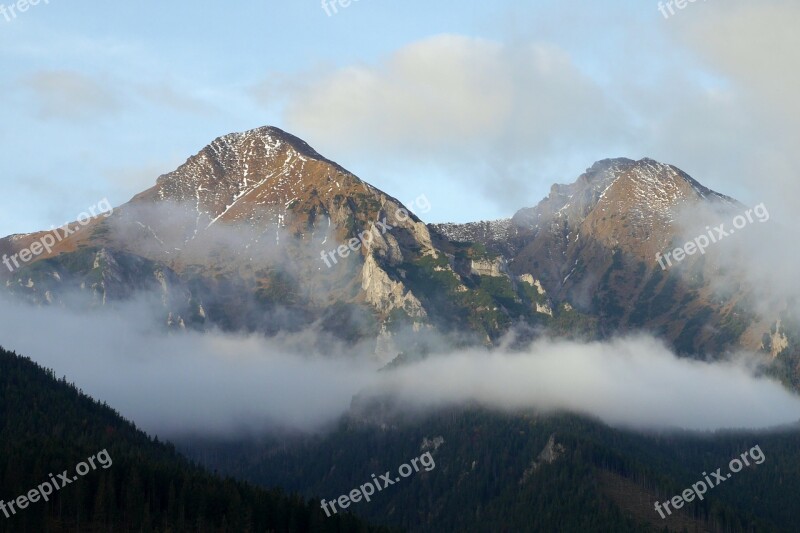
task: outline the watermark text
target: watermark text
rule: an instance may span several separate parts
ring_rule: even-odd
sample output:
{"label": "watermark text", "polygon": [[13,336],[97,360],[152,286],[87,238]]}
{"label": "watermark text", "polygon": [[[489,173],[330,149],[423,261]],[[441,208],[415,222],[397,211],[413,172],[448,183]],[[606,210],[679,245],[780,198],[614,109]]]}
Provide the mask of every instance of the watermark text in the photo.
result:
{"label": "watermark text", "polygon": [[711,226],[706,227],[708,234],[701,235],[691,241],[687,242],[685,245],[663,255],[660,253],[656,253],[656,259],[663,271],[673,266],[673,259],[676,263],[683,260],[688,256],[694,255],[699,251],[701,255],[705,255],[707,248],[714,244],[735,233],[736,230],[740,230],[755,222],[753,215],[757,217],[758,221],[762,223],[769,220],[770,216],[766,206],[762,203],[752,209],[747,210],[744,215],[737,215],[732,222],[735,229],[726,230],[724,223],[712,228]]}
{"label": "watermark text", "polygon": [[370,475],[373,479],[362,485],[359,488],[351,490],[348,495],[343,495],[331,502],[321,501],[321,507],[329,518],[332,514],[328,508],[329,505],[334,515],[337,513],[336,504],[341,509],[346,509],[352,503],[357,503],[363,499],[368,502],[371,501],[370,497],[375,494],[376,488],[378,492],[412,475],[412,473],[420,471],[420,463],[427,473],[433,470],[436,466],[434,459],[430,452],[426,452],[422,456],[412,459],[408,464],[404,464],[399,467],[398,472],[400,477],[392,478],[390,470],[378,477],[374,474]]}
{"label": "watermark text", "polygon": [[8,269],[11,272],[20,267],[20,261],[26,264],[46,251],[49,256],[56,244],[61,242],[66,238],[76,233],[84,226],[97,216],[102,215],[107,218],[113,214],[113,209],[108,200],[104,199],[97,204],[89,208],[87,212],[81,213],[78,217],[78,225],[72,227],[67,223],[51,232],[48,232],[37,241],[33,242],[28,248],[23,249],[9,257],[6,253],[2,256],[2,262]]}
{"label": "watermark text", "polygon": [[49,481],[45,481],[36,488],[31,490],[25,495],[20,496],[13,500],[6,502],[0,499],[0,509],[7,519],[12,517],[19,511],[26,509],[29,504],[37,503],[40,499],[48,502],[55,489],[59,490],[76,481],[90,472],[97,469],[96,460],[103,469],[108,469],[113,465],[113,461],[106,449],[92,456],[87,459],[88,464],[84,462],[79,463],[75,469],[76,475],[70,477],[68,469],[55,476],[49,474]]}
{"label": "watermark text", "polygon": [[746,466],[752,466],[748,459],[748,455],[758,465],[762,464],[765,460],[765,456],[758,444],[752,449],[741,454],[739,458],[735,458],[729,462],[729,473],[723,474],[720,467],[709,475],[705,472],[703,472],[704,479],[693,484],[691,488],[684,490],[681,495],[677,495],[670,499],[664,502],[655,502],[655,509],[663,519],[667,518],[663,511],[666,511],[667,515],[671,515],[670,504],[674,510],[681,509],[685,503],[693,501],[696,497],[702,501],[708,490],[717,486],[731,478],[733,473],[738,473]]}

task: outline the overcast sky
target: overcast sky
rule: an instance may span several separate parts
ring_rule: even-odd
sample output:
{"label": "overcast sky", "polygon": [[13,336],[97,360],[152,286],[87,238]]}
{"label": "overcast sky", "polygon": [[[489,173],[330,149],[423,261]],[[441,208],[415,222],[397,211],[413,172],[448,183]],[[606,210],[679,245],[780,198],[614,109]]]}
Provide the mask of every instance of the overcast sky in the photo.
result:
{"label": "overcast sky", "polygon": [[693,3],[665,19],[654,0],[573,1],[501,0],[486,2],[360,0],[328,17],[318,0],[242,0],[229,4],[204,0],[136,3],[50,0],[7,20],[0,14],[0,118],[3,193],[0,197],[0,235],[32,231],[61,224],[106,197],[119,206],[220,135],[269,124],[285,128],[366,180],[401,199],[427,195],[432,205],[427,221],[463,221],[504,217],[541,200],[553,182],[570,182],[596,160],[607,157],[651,157],[679,166],[707,185],[751,205],[766,201],[776,216],[800,190],[797,178],[800,120],[798,63],[800,6],[796,1],[712,0]]}

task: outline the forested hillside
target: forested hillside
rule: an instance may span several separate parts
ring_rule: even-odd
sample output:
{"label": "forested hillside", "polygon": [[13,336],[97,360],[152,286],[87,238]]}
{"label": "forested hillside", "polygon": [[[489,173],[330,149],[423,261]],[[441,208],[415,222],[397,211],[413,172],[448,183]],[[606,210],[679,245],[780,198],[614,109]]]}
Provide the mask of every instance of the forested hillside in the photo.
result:
{"label": "forested hillside", "polygon": [[[437,468],[403,480],[373,497],[372,502],[355,504],[350,510],[368,519],[420,531],[491,531],[496,532],[543,531],[575,532],[590,531],[638,532],[643,531],[796,532],[797,497],[800,493],[800,431],[795,427],[772,433],[735,432],[707,434],[663,434],[643,435],[609,428],[602,424],[572,416],[505,415],[477,410],[458,410],[414,421],[382,420],[379,426],[353,419],[342,423],[336,432],[298,444],[260,442],[233,448],[220,445],[193,449],[197,457],[251,482],[262,483],[272,480],[292,490],[333,497],[370,479],[370,475],[392,470],[428,449],[434,456]],[[663,520],[654,509],[655,501],[667,501],[721,466],[724,474],[730,461],[758,445],[766,458],[761,465],[751,465],[708,492],[703,501],[695,501]]]}
{"label": "forested hillside", "polygon": [[0,350],[0,501],[12,501],[66,470],[72,475],[77,464],[105,449],[113,462],[109,468],[97,468],[53,493],[47,502],[39,501],[19,510],[8,519],[0,513],[0,532],[18,533],[135,531],[140,532],[262,532],[266,531],[355,532],[384,531],[363,524],[348,514],[327,518],[316,503],[212,475],[185,459],[171,446],[150,438],[110,408],[91,399],[64,380],[57,380],[54,374],[15,354]]}

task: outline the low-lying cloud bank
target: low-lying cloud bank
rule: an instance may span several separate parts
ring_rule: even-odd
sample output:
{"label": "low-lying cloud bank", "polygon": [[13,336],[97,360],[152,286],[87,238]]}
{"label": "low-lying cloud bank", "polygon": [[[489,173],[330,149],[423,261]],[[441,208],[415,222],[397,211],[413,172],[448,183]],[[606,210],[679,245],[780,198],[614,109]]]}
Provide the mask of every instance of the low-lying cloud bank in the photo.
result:
{"label": "low-lying cloud bank", "polygon": [[764,428],[800,420],[800,399],[769,378],[757,377],[752,360],[741,358],[735,361],[711,363],[678,358],[659,341],[650,337],[636,336],[605,342],[583,343],[547,340],[537,341],[521,353],[471,351],[430,359],[382,377],[370,392],[387,394],[401,400],[401,404],[421,408],[472,402],[503,409],[535,408],[547,411],[564,410],[596,417],[613,426],[644,429],[679,428],[698,430],[729,428]]}
{"label": "low-lying cloud bank", "polygon": [[404,407],[414,411],[467,403],[507,410],[530,408],[552,411],[565,410],[596,417],[614,426],[634,428],[682,428],[700,430],[727,428],[764,428],[800,420],[800,399],[773,381],[759,376],[745,358],[723,363],[706,363],[677,358],[653,338],[636,337],[593,343],[541,340],[521,352],[472,350],[441,355],[389,372],[377,372],[377,364],[369,358],[367,346],[353,351],[331,343],[330,353],[309,355],[320,340],[313,331],[281,338],[210,333],[162,334],[151,327],[150,310],[143,304],[127,304],[114,312],[77,314],[54,308],[37,309],[21,303],[0,300],[0,344],[27,356],[73,381],[86,393],[111,405],[147,431],[170,439],[191,433],[212,436],[234,436],[239,433],[284,430],[318,431],[334,422],[349,409],[352,396],[393,396]]}

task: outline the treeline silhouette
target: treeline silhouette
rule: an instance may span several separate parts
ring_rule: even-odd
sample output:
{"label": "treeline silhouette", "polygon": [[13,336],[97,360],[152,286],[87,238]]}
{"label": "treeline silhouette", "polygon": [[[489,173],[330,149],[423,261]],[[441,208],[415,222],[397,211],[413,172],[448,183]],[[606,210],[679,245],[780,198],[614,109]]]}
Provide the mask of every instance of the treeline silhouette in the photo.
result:
{"label": "treeline silhouette", "polygon": [[231,479],[213,475],[180,455],[171,444],[152,439],[109,407],[90,398],[65,380],[25,358],[0,348],[0,499],[8,503],[65,470],[72,476],[78,463],[106,448],[114,464],[108,469],[98,468],[52,494],[47,502],[39,501],[7,518],[0,512],[0,533],[95,532],[303,532],[359,533],[389,531],[367,525],[351,515],[325,516],[318,503],[276,490],[265,490]]}

